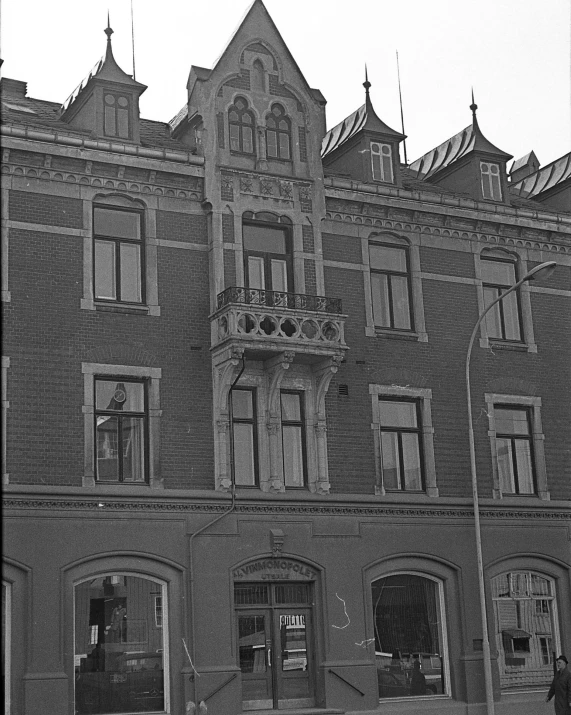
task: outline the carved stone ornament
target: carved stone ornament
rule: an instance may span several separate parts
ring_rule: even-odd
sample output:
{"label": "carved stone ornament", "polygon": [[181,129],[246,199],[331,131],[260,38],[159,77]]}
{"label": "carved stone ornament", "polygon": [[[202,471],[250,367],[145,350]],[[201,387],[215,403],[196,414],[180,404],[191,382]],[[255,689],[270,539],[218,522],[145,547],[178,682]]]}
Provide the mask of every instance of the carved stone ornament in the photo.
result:
{"label": "carved stone ornament", "polygon": [[285,538],[284,532],[280,529],[270,529],[270,542],[272,554],[273,558],[277,558],[282,556],[282,551]]}
{"label": "carved stone ornament", "polygon": [[299,188],[299,194],[300,200],[309,200],[311,197],[311,187],[308,185],[300,185]]}
{"label": "carved stone ornament", "polygon": [[240,191],[243,193],[252,193],[253,189],[253,182],[251,176],[247,175],[248,176],[240,176]]}
{"label": "carved stone ornament", "polygon": [[280,197],[287,199],[293,199],[293,187],[291,182],[281,181],[279,183],[279,189]]}
{"label": "carved stone ornament", "polygon": [[260,190],[261,194],[266,195],[273,195],[274,186],[273,182],[265,179],[260,179]]}

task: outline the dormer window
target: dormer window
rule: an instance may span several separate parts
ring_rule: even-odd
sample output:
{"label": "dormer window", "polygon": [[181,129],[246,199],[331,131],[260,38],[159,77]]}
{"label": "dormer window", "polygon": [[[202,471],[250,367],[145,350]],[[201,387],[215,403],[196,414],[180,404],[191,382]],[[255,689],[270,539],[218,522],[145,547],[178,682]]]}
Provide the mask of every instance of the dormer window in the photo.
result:
{"label": "dormer window", "polygon": [[389,183],[394,183],[394,177],[392,159],[392,149],[391,145],[377,142],[371,142],[370,147],[371,152],[372,172],[373,180]]}
{"label": "dormer window", "polygon": [[483,198],[496,201],[502,201],[501,179],[500,167],[497,163],[480,162],[482,191]]}
{"label": "dormer window", "polygon": [[130,111],[129,100],[128,96],[104,93],[104,133],[108,136],[129,139],[131,134],[129,117]]}
{"label": "dormer window", "polygon": [[250,154],[254,154],[254,119],[252,114],[248,109],[248,104],[244,98],[238,96],[234,105],[230,107],[228,116],[229,120],[230,145],[231,151]]}
{"label": "dormer window", "polygon": [[272,112],[268,116],[266,122],[267,128],[266,133],[267,155],[270,158],[276,158],[286,160],[291,160],[291,124],[285,113],[284,109],[281,105],[277,104],[272,107]]}

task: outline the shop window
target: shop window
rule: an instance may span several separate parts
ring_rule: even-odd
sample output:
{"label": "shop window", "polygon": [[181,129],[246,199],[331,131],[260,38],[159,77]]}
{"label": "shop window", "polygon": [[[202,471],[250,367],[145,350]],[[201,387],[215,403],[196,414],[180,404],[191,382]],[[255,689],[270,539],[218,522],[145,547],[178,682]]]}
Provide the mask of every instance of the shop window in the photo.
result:
{"label": "shop window", "polygon": [[248,108],[248,103],[244,98],[238,97],[235,101],[234,105],[230,107],[228,114],[230,141],[230,147],[233,152],[237,152],[251,154],[255,153],[254,134],[255,123],[253,114]]}
{"label": "shop window", "polygon": [[306,483],[306,455],[303,392],[281,390],[280,394],[281,404],[281,421],[283,465],[284,483],[286,488],[304,487]]}
{"label": "shop window", "polygon": [[146,393],[146,385],[144,381],[129,381],[122,378],[95,378],[96,479],[102,482],[146,482],[146,477],[148,415]]}
{"label": "shop window", "polygon": [[445,671],[447,667],[447,652],[444,628],[443,591],[441,582],[415,574],[401,573],[376,580],[371,585],[377,676],[380,699],[419,696],[449,695]]}
{"label": "shop window", "polygon": [[93,217],[93,242],[94,296],[96,300],[139,304],[144,302],[144,262],[142,232],[142,214],[138,212],[95,206]]}
{"label": "shop window", "polygon": [[496,201],[502,201],[501,178],[500,166],[496,163],[480,162],[482,194],[484,199],[488,199]]}
{"label": "shop window", "polygon": [[[509,341],[522,341],[522,324],[519,295],[516,291],[497,303],[486,316],[485,321],[487,336],[494,339]],[[484,307],[486,307],[506,291],[517,281],[516,266],[515,261],[481,256],[481,272],[484,302]]]}
{"label": "shop window", "polygon": [[[151,579],[127,574],[107,574],[76,584],[74,591],[75,634],[75,712],[79,714],[162,712],[167,709],[168,657],[168,644],[166,640],[166,586]],[[161,595],[161,625],[156,622],[156,593]]]}
{"label": "shop window", "polygon": [[388,144],[376,142],[371,142],[370,145],[372,168],[372,175],[374,180],[393,184],[394,182],[392,147]]}
{"label": "shop window", "polygon": [[104,95],[104,132],[106,136],[128,139],[131,139],[130,114],[130,99],[123,95],[110,94],[106,92]]}
{"label": "shop window", "polygon": [[256,389],[234,388],[231,393],[232,436],[233,440],[234,473],[235,485],[243,487],[258,485],[258,465],[256,399]]}
{"label": "shop window", "polygon": [[284,108],[280,104],[275,104],[266,119],[266,149],[268,158],[276,158],[286,160],[291,160],[291,123],[289,119],[285,114]]}
{"label": "shop window", "polygon": [[553,675],[554,644],[558,635],[556,602],[554,584],[552,580],[536,573],[525,571],[503,573],[491,580],[496,630],[496,643],[499,653],[500,678],[501,686],[506,689],[542,686],[548,686]]}
{"label": "shop window", "polygon": [[407,331],[413,330],[413,320],[411,308],[411,287],[408,252],[408,248],[404,246],[374,242],[369,244],[369,251],[370,275],[373,317],[375,327]]}

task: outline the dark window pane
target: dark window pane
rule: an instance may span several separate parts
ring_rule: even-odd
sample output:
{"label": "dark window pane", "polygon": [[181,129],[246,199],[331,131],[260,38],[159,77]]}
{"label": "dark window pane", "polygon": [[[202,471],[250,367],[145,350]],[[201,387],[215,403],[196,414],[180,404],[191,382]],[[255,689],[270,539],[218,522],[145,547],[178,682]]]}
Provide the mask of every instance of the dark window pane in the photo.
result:
{"label": "dark window pane", "polygon": [[406,433],[401,435],[402,442],[405,489],[407,490],[418,491],[422,490],[422,480],[418,434]]}
{"label": "dark window pane", "polygon": [[142,298],[141,279],[140,245],[131,243],[121,243],[120,248],[121,300],[129,302],[141,302]]}
{"label": "dark window pane", "polygon": [[523,494],[533,494],[535,490],[534,486],[532,465],[531,446],[530,441],[518,439],[514,441],[517,472],[518,489],[518,493]]}
{"label": "dark window pane", "polygon": [[269,157],[277,157],[278,150],[277,149],[277,133],[274,131],[268,131],[266,137],[267,135],[267,153]]}
{"label": "dark window pane", "polygon": [[123,481],[130,482],[139,482],[144,481],[144,422],[143,418],[125,417],[122,420],[123,473]]}
{"label": "dark window pane", "polygon": [[282,392],[281,395],[282,421],[301,421],[301,409],[300,394],[295,394]]}
{"label": "dark window pane", "polygon": [[391,283],[393,303],[394,325],[395,328],[406,329],[411,329],[409,304],[408,281],[407,277],[395,276],[391,276]]}
{"label": "dark window pane", "polygon": [[302,428],[297,426],[289,425],[282,425],[283,451],[284,475],[284,482],[286,487],[304,487],[303,461],[302,442]]}
{"label": "dark window pane", "polygon": [[237,485],[244,486],[254,486],[256,481],[255,476],[254,444],[254,425],[246,423],[233,423],[235,480]]}
{"label": "dark window pane", "polygon": [[102,481],[118,481],[119,477],[119,447],[118,424],[118,417],[106,416],[99,416],[96,418],[97,464],[97,478]]}
{"label": "dark window pane", "polygon": [[369,248],[370,250],[370,260],[371,268],[381,270],[407,273],[406,250],[401,248],[393,247],[371,244]]}
{"label": "dark window pane", "polygon": [[230,138],[231,150],[236,151],[240,151],[240,127],[237,125],[231,124],[229,128],[230,134]]}
{"label": "dark window pane", "polygon": [[94,208],[94,231],[95,235],[99,235],[123,238],[140,239],[140,215],[132,212],[100,208]]}
{"label": "dark window pane", "polygon": [[512,445],[511,440],[505,439],[497,439],[496,443],[498,470],[501,491],[505,493],[516,493],[516,486],[513,468]]}
{"label": "dark window pane", "polygon": [[286,254],[286,230],[269,226],[250,225],[246,224],[243,227],[243,232],[244,250],[263,252],[278,254]]}
{"label": "dark window pane", "polygon": [[234,595],[235,605],[251,605],[264,604],[268,603],[268,587],[264,585],[248,585],[236,584],[234,587]]}
{"label": "dark window pane", "polygon": [[381,467],[384,487],[388,490],[395,490],[402,488],[398,449],[398,437],[397,433],[387,432],[381,432]]}
{"label": "dark window pane", "polygon": [[247,153],[253,153],[253,139],[252,128],[245,126],[243,126],[242,129],[243,145],[242,150]]}
{"label": "dark window pane", "polygon": [[[117,135],[121,138],[129,138],[129,113],[128,109],[119,107],[117,111]],[[119,101],[121,101],[121,97]]]}
{"label": "dark window pane", "polygon": [[232,391],[232,403],[233,417],[236,419],[253,419],[253,394],[251,390],[236,389]]}
{"label": "dark window pane", "polygon": [[144,387],[143,383],[131,383],[122,381],[106,380],[96,380],[96,408],[99,410],[117,410],[125,412],[144,412]]}
{"label": "dark window pane", "polygon": [[[262,673],[266,671],[266,647],[265,649],[266,636],[265,615],[238,615],[238,640],[239,662],[242,673]],[[255,680],[250,685],[255,684]]]}
{"label": "dark window pane", "polygon": [[111,136],[116,136],[116,119],[115,108],[112,106],[105,106],[104,111],[104,121],[105,125],[104,130],[106,135]]}
{"label": "dark window pane", "polygon": [[502,300],[504,317],[505,331],[505,340],[520,340],[520,328],[518,306],[518,300],[515,291]]}
{"label": "dark window pane", "polygon": [[280,158],[285,159],[290,159],[289,143],[289,139],[288,134],[280,133],[279,137],[280,149]]}
{"label": "dark window pane", "polygon": [[310,595],[310,586],[307,584],[289,584],[285,585],[279,584],[275,584],[275,603],[279,605],[290,604],[306,604],[311,602]]}
{"label": "dark window pane", "polygon": [[371,276],[371,283],[373,308],[374,324],[380,327],[390,327],[390,316],[388,286],[388,277],[383,274],[372,273]]}
{"label": "dark window pane", "polygon": [[[487,314],[485,319],[487,335],[493,338],[502,338],[502,330],[499,304],[496,304]],[[499,295],[499,289],[484,286],[483,289],[484,299],[484,303],[487,308]]]}
{"label": "dark window pane", "polygon": [[416,404],[412,402],[405,402],[385,400],[379,400],[379,406],[381,425],[384,427],[404,427],[413,428],[417,427],[417,421]]}
{"label": "dark window pane", "polygon": [[94,291],[95,298],[108,299],[114,300],[117,298],[116,289],[115,243],[110,241],[95,241]]}
{"label": "dark window pane", "polygon": [[496,432],[499,434],[528,435],[529,431],[528,415],[527,411],[523,410],[495,407],[495,422]]}

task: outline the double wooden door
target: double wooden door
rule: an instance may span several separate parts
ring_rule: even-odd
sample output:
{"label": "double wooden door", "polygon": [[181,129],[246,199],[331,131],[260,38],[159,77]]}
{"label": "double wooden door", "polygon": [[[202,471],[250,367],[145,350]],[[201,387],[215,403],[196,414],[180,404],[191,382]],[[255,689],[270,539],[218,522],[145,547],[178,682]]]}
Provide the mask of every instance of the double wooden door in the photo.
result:
{"label": "double wooden door", "polygon": [[[239,663],[242,673],[243,707],[250,710],[271,708],[280,709],[314,706],[314,664],[312,614],[310,584],[290,584],[256,585],[239,584],[235,593],[237,597],[236,615]],[[256,606],[238,603],[253,600],[264,601]],[[290,605],[282,602],[289,599]]]}

